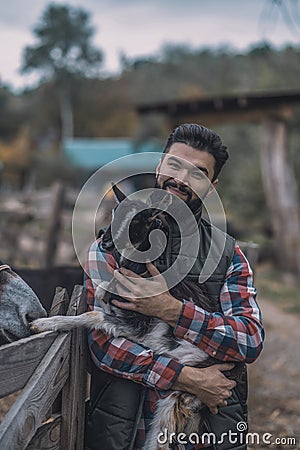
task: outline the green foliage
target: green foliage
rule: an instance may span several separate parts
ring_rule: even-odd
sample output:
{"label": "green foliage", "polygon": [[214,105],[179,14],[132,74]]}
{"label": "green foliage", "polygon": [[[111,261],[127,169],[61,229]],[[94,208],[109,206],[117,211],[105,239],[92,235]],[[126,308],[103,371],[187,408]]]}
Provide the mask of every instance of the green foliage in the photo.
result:
{"label": "green foliage", "polygon": [[19,130],[21,129],[24,122],[24,117],[26,112],[24,103],[21,98],[12,94],[5,86],[0,89],[0,140],[4,140],[8,141],[15,137]]}
{"label": "green foliage", "polygon": [[229,220],[235,224],[236,237],[243,240],[252,239],[256,234],[256,241],[260,239],[259,233],[268,233],[270,226],[270,219],[268,210],[265,203],[263,188],[260,170],[259,151],[260,145],[260,127],[257,125],[229,125],[221,127],[216,127],[216,130],[222,137],[223,142],[227,145],[230,157],[223,169],[220,178],[218,190],[224,204]]}
{"label": "green foliage", "polygon": [[35,27],[33,31],[37,41],[35,45],[26,47],[24,51],[23,64],[22,70],[25,72],[35,70],[41,71],[47,79],[54,79],[60,82],[65,81],[71,78],[97,75],[97,71],[102,60],[102,55],[101,51],[93,47],[91,40],[95,31],[90,24],[90,15],[85,10],[68,6],[51,3],[44,12],[39,24]]}
{"label": "green foliage", "polygon": [[34,32],[37,42],[35,45],[26,47],[24,51],[23,72],[27,72],[33,70],[40,71],[47,80],[51,80],[58,92],[59,99],[61,126],[61,135],[63,139],[73,137],[74,132],[73,113],[72,91],[76,86],[76,82],[78,78],[84,78],[90,76],[97,76],[99,67],[102,60],[102,53],[92,45],[91,41],[94,31],[90,24],[90,15],[85,10],[68,6],[51,3],[46,9],[39,24],[34,28]]}
{"label": "green foliage", "polygon": [[[140,120],[134,111],[137,104],[171,100],[199,98],[205,95],[228,94],[244,92],[275,91],[300,88],[300,48],[290,47],[275,49],[266,44],[261,44],[242,54],[229,48],[209,49],[210,48],[192,49],[186,46],[164,46],[159,54],[147,59],[132,59],[122,56],[123,72],[116,77],[96,78],[89,79],[82,77],[68,84],[74,112],[74,136],[94,137],[109,136],[115,137],[124,136],[134,136],[140,133]],[[39,88],[21,96],[21,101],[26,101],[28,111],[32,111],[34,129],[34,134],[45,133],[44,125],[59,132],[61,121],[58,105],[58,96],[54,83],[47,83],[47,89],[44,82]],[[161,138],[165,139],[165,127],[161,127]]]}
{"label": "green foliage", "polygon": [[[132,137],[137,143],[154,136],[163,143],[170,131],[168,123],[160,116],[137,117],[136,105],[171,100],[202,98],[202,96],[275,91],[279,92],[288,89],[300,90],[300,47],[274,48],[267,43],[261,43],[242,53],[228,47],[195,49],[185,45],[165,45],[159,53],[148,58],[131,59],[122,54],[122,71],[118,76],[86,78],[92,74],[83,63],[77,63],[77,57],[87,55],[83,50],[77,54],[72,49],[71,40],[76,39],[76,46],[87,38],[89,43],[92,35],[88,14],[63,5],[50,5],[36,29],[37,43],[28,54],[28,65],[33,68],[37,63],[46,77],[68,70],[73,80],[68,85],[74,111],[74,135],[78,137]],[[270,224],[269,213],[266,207],[260,170],[259,151],[261,144],[261,130],[258,124],[216,126],[229,150],[230,158],[221,175],[218,189],[226,209],[227,216],[235,228],[237,237],[244,239],[252,239],[268,247],[270,240]],[[46,149],[58,144],[60,135],[61,119],[58,103],[59,96],[54,79],[16,97],[5,88],[0,90],[0,131],[4,140],[18,134],[23,125],[30,127],[33,150],[40,154],[41,148]],[[297,179],[300,179],[300,154],[299,150],[300,134],[299,128],[300,105],[292,118],[288,120],[289,147]],[[69,177],[69,167],[55,155],[57,166],[45,157],[41,166],[48,174],[41,183],[57,175]],[[64,35],[64,20],[72,19],[77,16],[76,33],[70,27],[70,37]],[[36,52],[37,59],[29,59]],[[74,74],[76,67],[80,72]],[[59,10],[59,19],[55,14]]]}

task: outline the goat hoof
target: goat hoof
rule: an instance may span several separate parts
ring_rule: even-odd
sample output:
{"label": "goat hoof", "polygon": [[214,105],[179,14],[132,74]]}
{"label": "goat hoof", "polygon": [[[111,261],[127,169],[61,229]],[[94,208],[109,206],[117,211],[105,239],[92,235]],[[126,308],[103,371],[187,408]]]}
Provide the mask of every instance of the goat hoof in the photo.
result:
{"label": "goat hoof", "polygon": [[46,331],[57,331],[55,324],[53,323],[51,319],[47,318],[40,318],[42,319],[37,319],[30,323],[30,330],[34,333],[40,333]]}
{"label": "goat hoof", "polygon": [[30,322],[29,327],[31,332],[35,334],[40,333],[40,330],[39,329],[35,324],[31,323]]}

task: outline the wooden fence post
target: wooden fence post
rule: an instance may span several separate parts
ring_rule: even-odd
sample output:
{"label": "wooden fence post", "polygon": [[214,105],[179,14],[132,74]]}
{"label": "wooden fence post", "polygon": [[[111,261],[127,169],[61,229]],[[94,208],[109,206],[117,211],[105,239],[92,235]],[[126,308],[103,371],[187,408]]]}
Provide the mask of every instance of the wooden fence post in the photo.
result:
{"label": "wooden fence post", "polygon": [[[62,417],[61,444],[60,448],[64,450],[83,450],[84,435],[85,413],[86,388],[87,384],[87,354],[88,352],[86,338],[86,330],[82,328],[72,330],[71,349],[70,375],[68,380],[62,391]],[[84,291],[82,286],[75,286],[67,313],[67,315],[78,315],[86,311],[86,305],[84,295]]]}
{"label": "wooden fence post", "polygon": [[52,317],[56,315],[65,315],[69,303],[69,299],[68,294],[66,289],[61,287],[56,287],[55,294],[49,313],[49,317]]}
{"label": "wooden fence post", "polygon": [[[84,440],[85,408],[87,385],[87,357],[86,332],[84,328],[61,333],[46,332],[28,337],[16,342],[1,346],[0,351],[0,398],[23,389],[0,424],[0,450],[40,450],[44,449],[55,450],[83,450]],[[84,290],[82,286],[75,286],[66,315],[74,315],[83,313],[86,308]],[[57,288],[49,315],[64,314],[68,304],[68,297],[66,289]]]}
{"label": "wooden fence post", "polygon": [[[42,425],[43,421],[53,402],[64,385],[69,376],[70,342],[70,335],[63,333],[57,337],[32,375],[21,393],[9,411],[4,418],[0,426],[0,446],[1,450],[10,450],[15,449],[24,450],[36,433],[37,429]],[[37,445],[36,449],[42,448]],[[48,333],[53,335],[55,337],[54,333]]]}

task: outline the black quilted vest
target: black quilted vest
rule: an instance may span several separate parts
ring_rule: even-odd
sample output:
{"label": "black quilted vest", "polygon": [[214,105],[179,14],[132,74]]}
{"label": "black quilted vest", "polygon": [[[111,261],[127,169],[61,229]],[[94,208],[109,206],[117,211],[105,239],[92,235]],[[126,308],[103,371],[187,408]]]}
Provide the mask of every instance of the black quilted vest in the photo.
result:
{"label": "black quilted vest", "polygon": [[[86,450],[129,450],[133,448],[137,428],[140,417],[145,388],[138,384],[116,377],[104,372],[93,366],[92,370],[91,397],[86,424]],[[204,282],[200,282],[203,291],[213,302],[218,301],[220,292],[223,285],[227,270],[233,258],[235,242],[233,238],[212,226],[205,220],[201,218],[201,211],[194,215],[198,220],[197,224],[199,231],[200,241],[199,252],[187,277],[191,280],[198,280],[201,272]],[[246,450],[245,435],[237,430],[237,423],[242,422],[247,422],[247,374],[245,364],[240,379],[226,407],[219,408],[219,412],[216,416],[208,412],[205,424],[207,432],[213,432],[216,436],[216,442],[211,445],[210,449],[219,450]],[[163,272],[175,262],[179,252],[181,239],[179,231],[173,219],[167,219],[169,229],[167,247],[156,264],[159,270]],[[177,268],[177,273],[186,271],[185,254]],[[187,225],[186,233],[188,245],[195,246],[192,233],[189,236],[189,225]],[[229,432],[237,433],[236,440],[228,438]],[[189,252],[187,247],[186,255],[188,259]],[[206,268],[203,274],[203,267]]]}

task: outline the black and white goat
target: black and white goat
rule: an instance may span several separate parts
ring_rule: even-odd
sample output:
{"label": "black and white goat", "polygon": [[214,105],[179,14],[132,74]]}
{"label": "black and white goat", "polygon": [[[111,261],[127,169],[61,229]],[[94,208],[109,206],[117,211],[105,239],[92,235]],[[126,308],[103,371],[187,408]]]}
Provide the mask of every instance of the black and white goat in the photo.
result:
{"label": "black and white goat", "polygon": [[[37,332],[46,330],[63,331],[82,326],[92,329],[100,330],[113,337],[124,337],[150,348],[155,352],[175,359],[185,365],[202,367],[207,366],[212,358],[195,346],[182,339],[177,339],[173,334],[170,326],[158,318],[146,316],[141,314],[116,307],[111,303],[111,299],[116,298],[116,294],[112,294],[114,280],[109,283],[102,282],[96,291],[97,300],[102,304],[102,310],[88,312],[78,316],[56,316],[49,318],[32,321],[32,329]],[[127,244],[133,248],[144,252],[151,246],[148,238],[151,231],[158,228],[164,230],[165,222],[162,206],[156,208],[148,206],[140,200],[130,200],[115,186],[114,191],[118,200],[123,206],[122,223],[118,224],[119,228],[112,239],[112,229],[114,225],[114,216],[111,225],[101,236],[101,246],[106,252],[111,253],[117,248],[121,255],[118,264],[144,276],[148,276],[145,263],[134,262],[130,260],[130,254]],[[201,417],[201,410],[203,406],[198,398],[190,394],[175,391],[169,396],[159,400],[153,422],[144,447],[144,450],[169,449],[169,443],[163,445],[158,443],[158,434],[167,429],[168,434],[183,432],[187,434],[199,432]],[[198,284],[184,280],[170,290],[171,294],[180,300],[184,298],[189,299],[209,311],[216,310],[203,295]],[[123,239],[124,252],[120,252],[118,240],[122,233],[122,230],[129,230],[130,243]]]}

